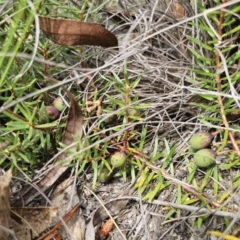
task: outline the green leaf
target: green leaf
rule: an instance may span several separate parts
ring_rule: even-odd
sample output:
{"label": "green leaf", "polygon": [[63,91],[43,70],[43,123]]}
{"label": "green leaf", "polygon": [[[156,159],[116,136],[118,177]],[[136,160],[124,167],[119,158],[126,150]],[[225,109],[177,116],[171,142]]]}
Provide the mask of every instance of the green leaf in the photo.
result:
{"label": "green leaf", "polygon": [[157,160],[163,157],[165,155],[163,153],[159,153],[155,155],[153,155],[153,156],[150,160],[151,163],[153,163]]}
{"label": "green leaf", "polygon": [[152,180],[156,178],[156,174],[152,172],[149,175],[149,170],[147,167],[142,171],[140,179],[136,185],[135,186],[137,189],[138,187],[138,194],[141,195],[142,195],[142,194],[148,186],[148,185]]}
{"label": "green leaf", "polygon": [[191,105],[201,108],[208,111],[215,112],[218,106],[217,105],[213,106],[215,105],[210,106],[206,104],[196,103],[191,103]]}
{"label": "green leaf", "polygon": [[185,205],[190,205],[199,201],[199,199],[195,198],[191,198],[186,200],[182,203]]}
{"label": "green leaf", "polygon": [[213,169],[211,168],[210,168],[206,170],[204,176],[203,181],[202,179],[202,183],[200,189],[201,193],[203,191],[207,184],[210,180],[210,177]]}
{"label": "green leaf", "polygon": [[[172,160],[172,158],[175,153],[176,147],[177,149],[177,144],[175,144],[172,148],[167,150],[168,154],[166,160],[164,162],[162,167],[163,169],[167,167]],[[167,149],[168,143],[166,140],[167,139],[164,139],[165,143],[165,146]]]}
{"label": "green leaf", "polygon": [[158,177],[158,182],[156,186],[155,186],[153,190],[147,193],[146,196],[144,196],[143,200],[147,200],[151,201],[156,197],[158,193],[170,185],[171,183],[168,182],[166,183],[163,182],[164,180],[161,174],[159,172]]}
{"label": "green leaf", "polygon": [[214,49],[212,47],[204,43],[198,39],[188,35],[189,36],[187,36],[189,40],[190,38],[190,40],[198,45],[203,48],[207,50],[211,51]]}
{"label": "green leaf", "polygon": [[[237,52],[233,54],[233,55],[228,58],[230,59],[227,59],[227,63],[230,65],[234,64],[234,63],[240,59],[240,51],[237,51]],[[239,70],[238,72],[237,70],[234,74],[237,74],[239,77],[240,73]]]}
{"label": "green leaf", "polygon": [[112,72],[112,73],[114,77],[115,78],[109,77],[111,80],[112,81],[116,82],[117,84],[122,85],[123,88],[125,85],[124,81],[121,80],[117,74],[113,71]]}
{"label": "green leaf", "polygon": [[17,161],[16,155],[12,153],[10,155],[12,163],[14,166],[18,166]]}
{"label": "green leaf", "polygon": [[5,131],[13,131],[22,130],[29,129],[29,124],[26,122],[22,122],[18,121],[20,122],[9,122],[6,124],[7,126],[8,127],[3,130]]}
{"label": "green leaf", "polygon": [[[177,188],[177,203],[180,204],[183,202],[182,195],[182,190],[180,185],[178,185]],[[179,209],[175,210],[177,211],[177,218],[180,218],[181,216],[181,210]]]}
{"label": "green leaf", "polygon": [[206,115],[201,115],[203,116],[199,116],[199,118],[200,122],[203,118],[205,121],[216,122],[222,123],[222,119],[221,118],[211,117],[210,117]]}
{"label": "green leaf", "polygon": [[228,37],[226,36],[232,35],[240,30],[240,25],[238,25],[238,26],[232,29],[228,30],[228,32],[222,35],[223,38]]}
{"label": "green leaf", "polygon": [[18,104],[17,106],[18,110],[22,113],[20,114],[23,114],[27,121],[31,118],[31,113],[32,113],[28,106],[23,102],[22,104]]}
{"label": "green leaf", "polygon": [[38,129],[42,129],[55,127],[58,126],[58,122],[54,121],[56,122],[54,122],[43,124],[38,124],[34,125],[34,128]]}
{"label": "green leaf", "polygon": [[240,184],[240,174],[238,174],[234,177],[233,182],[233,187],[238,187]]}
{"label": "green leaf", "polygon": [[216,73],[212,73],[208,71],[210,70],[205,69],[201,70],[195,69],[190,69],[191,71],[197,74],[204,75],[210,77],[215,77],[216,75]]}
{"label": "green leaf", "polygon": [[[13,17],[13,23],[3,45],[3,51],[2,49],[3,56],[0,56],[0,69],[4,69],[3,73],[1,74],[0,85],[0,89],[3,83],[7,79],[7,75],[10,71],[10,69],[15,59],[16,55],[25,39],[26,39],[26,35],[30,28],[32,24],[36,12],[32,9],[28,13],[28,17],[25,19],[24,24],[23,32],[22,32],[17,41],[15,41],[14,36],[19,28],[20,25],[23,24],[23,20],[22,22],[23,17],[26,12],[27,1],[23,0],[18,0],[20,1],[14,2],[15,12],[14,16]],[[6,58],[5,54],[8,52],[12,52],[12,55],[8,61],[8,62],[3,68],[3,62]],[[42,1],[38,1],[35,5],[35,9],[39,9],[38,8]],[[26,69],[24,65],[23,69],[22,67],[19,72],[21,73]],[[14,50],[10,51],[11,46],[12,44],[13,49]]]}
{"label": "green leaf", "polygon": [[99,168],[98,163],[97,161],[91,161],[94,174],[93,172],[93,177],[92,184],[94,190],[96,187],[98,175],[98,166]]}
{"label": "green leaf", "polygon": [[194,180],[195,175],[197,171],[197,167],[198,168],[194,163],[193,166],[189,167],[188,168],[189,173],[190,173],[188,177],[188,181],[187,179],[188,184],[191,184]]}
{"label": "green leaf", "polygon": [[133,83],[131,83],[131,89],[135,89],[139,84],[139,83],[142,78],[141,74],[140,77],[139,75]]}
{"label": "green leaf", "polygon": [[201,5],[203,4],[199,1],[196,1],[197,7],[201,12],[205,11],[206,9],[204,5]]}
{"label": "green leaf", "polygon": [[[211,65],[214,60],[213,59],[204,57],[199,53],[195,50],[193,48],[189,47],[189,49],[197,59],[202,61],[202,62],[206,64]],[[203,64],[202,67],[204,66]]]}
{"label": "green leaf", "polygon": [[216,37],[211,28],[206,25],[206,24],[201,22],[201,23],[197,25],[198,24],[193,23],[191,24],[197,28],[199,28],[208,34],[209,34],[212,39],[216,39]]}
{"label": "green leaf", "polygon": [[33,162],[33,160],[28,158],[29,157],[24,154],[20,152],[18,152],[19,157],[20,155],[21,160],[23,160],[27,163],[32,164]]}
{"label": "green leaf", "polygon": [[168,220],[174,213],[175,215],[176,210],[175,209],[171,209],[165,216],[165,220]]}
{"label": "green leaf", "polygon": [[142,151],[144,146],[146,142],[147,130],[147,126],[145,126],[142,130],[140,143],[139,144],[138,150],[141,151]]}
{"label": "green leaf", "polygon": [[111,95],[106,94],[107,98],[113,103],[121,107],[124,107],[125,105],[125,103],[124,102],[110,96]]}
{"label": "green leaf", "polygon": [[[198,93],[198,96],[202,98],[202,99],[206,99],[207,101],[206,105],[207,104],[213,103],[212,104],[210,107],[212,107],[209,109],[218,109],[218,104],[215,103],[217,99],[218,98],[214,95],[208,94],[204,94]],[[213,105],[214,104],[216,105]]]}
{"label": "green leaf", "polygon": [[[224,28],[228,26],[232,26],[232,24],[233,24],[237,21],[234,19],[227,19],[225,14],[225,21],[222,25],[222,28]],[[232,15],[229,15],[229,17],[232,17]]]}

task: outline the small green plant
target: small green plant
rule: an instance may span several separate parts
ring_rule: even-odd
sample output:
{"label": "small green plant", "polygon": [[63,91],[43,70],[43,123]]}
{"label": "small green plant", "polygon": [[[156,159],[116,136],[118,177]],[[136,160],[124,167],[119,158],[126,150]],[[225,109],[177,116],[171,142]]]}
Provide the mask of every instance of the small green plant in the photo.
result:
{"label": "small green plant", "polygon": [[[114,94],[105,93],[104,102],[101,103],[101,100],[97,100],[99,95],[100,96],[106,91],[104,86],[99,90],[95,91],[94,101],[87,103],[92,106],[87,108],[89,117],[102,112],[104,117],[100,119],[91,126],[89,136],[87,136],[88,144],[94,145],[92,153],[85,162],[84,164],[91,163],[94,172],[93,185],[95,187],[98,179],[102,182],[109,181],[114,175],[121,176],[125,179],[128,177],[131,171],[132,179],[136,174],[136,167],[133,162],[135,158],[134,152],[135,136],[140,135],[136,127],[143,119],[141,116],[141,109],[147,108],[147,105],[138,103],[138,96],[133,94],[134,90],[138,85],[139,81],[141,80],[141,76],[134,80],[134,79],[129,80],[128,77],[127,67],[125,63],[123,78],[121,79],[116,73],[112,72],[113,73],[105,78],[107,88],[108,84],[112,84],[113,88]],[[103,81],[103,79],[99,79],[99,81]]]}
{"label": "small green plant", "polygon": [[[23,170],[28,170],[32,174],[31,169],[39,168],[49,160],[57,153],[59,144],[63,135],[67,110],[60,114],[64,106],[60,106],[58,95],[58,91],[48,89],[54,89],[55,82],[50,80],[53,75],[58,80],[69,79],[69,74],[65,71],[67,64],[72,65],[81,60],[82,58],[78,47],[72,47],[66,48],[55,45],[42,34],[38,26],[38,22],[33,20],[38,14],[43,15],[82,20],[88,7],[88,13],[87,17],[93,21],[99,20],[99,15],[95,14],[99,7],[93,6],[89,7],[89,1],[82,1],[82,10],[75,5],[71,5],[67,6],[64,1],[38,1],[31,6],[26,0],[19,1],[15,1],[2,11],[2,21],[0,26],[2,43],[0,51],[0,104],[2,107],[0,113],[0,140],[1,144],[0,151],[1,158],[0,163],[2,168],[19,168]],[[90,58],[94,52],[88,52]],[[4,107],[11,103],[11,107]],[[69,54],[70,50],[74,54]],[[46,63],[48,60],[51,64]]]}
{"label": "small green plant", "polygon": [[[199,121],[206,126],[210,126],[220,133],[219,129],[223,126],[228,129],[221,132],[224,140],[213,146],[214,150],[210,149],[202,149],[202,142],[199,146],[200,139],[196,134],[190,141],[191,148],[190,150],[196,165],[189,166],[189,177],[188,182],[192,184],[202,192],[212,179],[214,196],[217,197],[219,193],[219,186],[218,184],[221,180],[221,165],[214,166],[216,155],[224,154],[224,150],[229,143],[229,139],[231,143],[231,157],[225,158],[226,162],[236,163],[240,155],[239,147],[233,133],[230,128],[229,121],[239,109],[237,102],[238,94],[232,89],[239,81],[239,69],[233,67],[240,58],[239,52],[235,41],[239,31],[239,19],[234,17],[234,13],[239,13],[240,9],[239,4],[233,4],[225,9],[221,8],[218,10],[209,12],[203,17],[195,19],[197,20],[191,23],[194,28],[199,30],[195,36],[188,36],[193,45],[189,49],[194,57],[196,67],[191,69],[192,77],[189,79],[195,87],[194,93],[198,94],[201,100],[191,103],[203,110],[201,115],[199,115]],[[194,177],[197,172],[197,166],[202,167],[211,167],[206,170],[204,178],[200,187]],[[205,12],[209,9],[198,1],[198,8],[201,12]],[[205,218],[197,218],[196,225],[200,227]],[[203,139],[206,144],[203,148],[207,147],[209,143],[204,133]],[[215,6],[219,6],[223,3],[220,1],[215,1]],[[202,206],[207,203],[200,197]],[[186,159],[187,163],[192,164],[192,159]],[[201,150],[196,152],[196,148]],[[229,223],[226,219],[226,225]]]}
{"label": "small green plant", "polygon": [[[198,93],[200,97],[206,100],[206,103],[193,103],[194,105],[200,107],[209,113],[204,115],[204,114],[200,116],[200,120],[205,124],[211,125],[215,123],[222,124],[227,128],[229,128],[228,120],[227,119],[230,114],[239,110],[234,103],[234,97],[230,94],[236,94],[231,91],[232,86],[238,82],[238,76],[239,74],[238,69],[231,68],[240,57],[234,42],[228,41],[232,36],[238,32],[239,28],[237,21],[237,19],[233,17],[234,12],[239,12],[239,5],[233,5],[229,7],[228,12],[223,11],[225,10],[214,11],[210,13],[204,18],[200,18],[195,22],[191,24],[195,27],[198,27],[203,35],[206,36],[207,41],[204,42],[199,39],[189,35],[189,39],[193,42],[194,47],[189,49],[194,56],[197,67],[192,69],[191,70],[195,77],[189,79],[192,83],[204,90],[204,94]],[[235,148],[236,146],[234,139],[231,132],[228,132],[229,136]],[[198,8],[205,12],[206,8],[198,2]],[[239,149],[235,149],[239,157]],[[220,115],[213,117],[215,113]],[[224,97],[223,94],[228,95],[228,97]],[[220,1],[215,4],[221,4]],[[204,56],[204,52],[208,57]],[[211,69],[213,65],[215,69]]]}

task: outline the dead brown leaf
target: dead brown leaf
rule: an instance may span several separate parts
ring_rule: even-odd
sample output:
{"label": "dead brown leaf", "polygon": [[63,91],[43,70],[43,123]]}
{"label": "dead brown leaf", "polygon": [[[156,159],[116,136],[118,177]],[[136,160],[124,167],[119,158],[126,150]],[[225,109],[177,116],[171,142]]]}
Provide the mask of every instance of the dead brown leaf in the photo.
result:
{"label": "dead brown leaf", "polygon": [[11,208],[11,212],[10,229],[14,230],[16,238],[19,240],[30,240],[34,237],[38,237],[40,233],[41,233],[49,227],[53,221],[56,216],[57,216],[58,208],[46,207],[39,207],[33,208],[29,207],[29,208],[25,207],[27,208]]}
{"label": "dead brown leaf", "polygon": [[[38,238],[38,240],[48,240],[52,239],[52,236],[56,237],[53,235],[57,234],[57,236],[60,236],[60,226],[61,228],[63,223],[64,222],[60,221],[58,222],[52,227],[50,231],[49,231],[45,234]],[[78,204],[73,208],[63,217],[63,221],[66,222],[73,218],[73,217],[78,210],[79,210],[80,204]],[[83,238],[78,238],[78,235],[76,239],[75,237],[74,240],[80,240]]]}
{"label": "dead brown leaf", "polygon": [[[54,191],[51,197],[51,201],[53,206],[58,207],[59,211],[58,210],[58,215],[62,217],[68,213],[69,209],[70,209],[74,206],[75,206],[79,203],[79,199],[76,187],[77,186],[73,187],[74,177],[67,179],[63,182],[57,186],[57,187]],[[71,234],[72,239],[80,240],[84,240],[85,238],[85,221],[81,208],[79,208],[66,223],[67,229],[65,228],[61,228],[59,232],[63,240],[64,239],[68,239],[69,237],[69,231]],[[58,217],[56,222],[60,220]]]}
{"label": "dead brown leaf", "polygon": [[[4,175],[0,176],[0,225],[1,225],[6,228],[9,228],[10,215],[9,192],[9,188],[11,180],[12,174],[11,170],[8,170]],[[6,240],[9,234],[4,230],[0,228],[0,240]]]}
{"label": "dead brown leaf", "polygon": [[44,32],[48,38],[49,38],[54,42],[60,45],[68,46],[81,45],[93,45],[107,47],[111,47],[118,46],[118,41],[115,35],[110,32],[99,24],[76,21],[68,19],[61,19],[39,16],[40,22],[40,27]]}

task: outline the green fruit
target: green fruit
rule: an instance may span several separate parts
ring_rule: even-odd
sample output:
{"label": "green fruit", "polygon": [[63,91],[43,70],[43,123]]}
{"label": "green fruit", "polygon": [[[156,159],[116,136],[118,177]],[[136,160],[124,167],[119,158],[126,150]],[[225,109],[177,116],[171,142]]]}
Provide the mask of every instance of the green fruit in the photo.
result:
{"label": "green fruit", "polygon": [[62,97],[60,97],[56,98],[53,102],[53,106],[57,109],[58,109],[58,111],[62,112],[64,110],[65,106],[62,99],[60,98]]}
{"label": "green fruit", "polygon": [[118,168],[122,167],[125,163],[127,159],[127,157],[125,153],[123,152],[118,152],[114,153],[111,157],[111,164],[114,168]]}
{"label": "green fruit", "polygon": [[50,119],[55,120],[59,118],[60,114],[61,113],[57,110],[59,109],[57,109],[53,106],[46,106],[46,111]]}
{"label": "green fruit", "polygon": [[110,173],[110,171],[105,167],[104,166],[98,178],[101,183],[105,183],[106,182],[111,178]]}
{"label": "green fruit", "polygon": [[210,166],[215,163],[215,160],[216,154],[213,150],[209,149],[202,149],[200,150],[195,153],[193,158],[197,166],[200,167],[205,168]]}
{"label": "green fruit", "polygon": [[209,146],[212,140],[212,135],[210,133],[206,132],[199,132],[195,134],[191,137],[191,138],[189,142],[190,146],[194,149],[199,150],[199,149],[203,149]]}

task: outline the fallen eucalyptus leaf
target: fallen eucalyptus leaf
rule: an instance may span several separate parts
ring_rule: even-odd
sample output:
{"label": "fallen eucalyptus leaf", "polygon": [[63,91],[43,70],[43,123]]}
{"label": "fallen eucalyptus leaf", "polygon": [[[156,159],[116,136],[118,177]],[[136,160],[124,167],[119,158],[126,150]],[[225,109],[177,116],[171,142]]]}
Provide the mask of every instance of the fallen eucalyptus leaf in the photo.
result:
{"label": "fallen eucalyptus leaf", "polygon": [[11,214],[10,227],[15,233],[16,238],[19,240],[30,240],[34,237],[38,237],[40,233],[41,233],[48,228],[51,224],[53,220],[57,215],[58,210],[57,208],[47,207],[24,207],[22,208],[11,208]]}
{"label": "fallen eucalyptus leaf", "polygon": [[[79,198],[77,193],[76,186],[73,188],[74,177],[67,179],[59,185],[57,187],[54,191],[53,194],[51,198],[52,205],[59,208],[58,215],[62,217],[62,218],[67,214],[69,210],[78,204],[79,204]],[[66,227],[67,226],[69,231],[71,232],[73,239],[80,240],[84,240],[85,232],[85,220],[83,216],[81,208],[79,206],[79,208],[73,215],[66,223]],[[68,239],[68,230],[67,232],[65,228],[61,228],[60,232],[62,239]],[[56,221],[60,221],[59,217],[58,219],[57,217]]]}
{"label": "fallen eucalyptus leaf", "polygon": [[118,41],[114,34],[113,34],[102,26],[98,24],[94,23],[89,23],[83,22],[67,19],[51,18],[49,17],[39,16],[40,23],[40,27],[45,34],[49,38],[54,42],[60,45],[66,46],[85,45],[93,45],[105,47],[113,47],[118,46]]}

